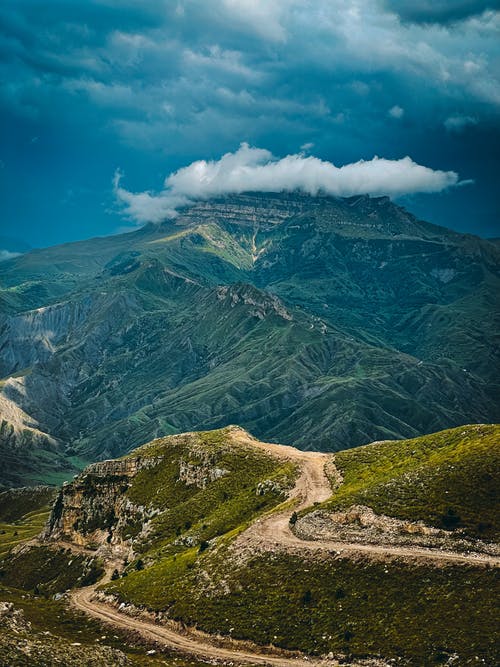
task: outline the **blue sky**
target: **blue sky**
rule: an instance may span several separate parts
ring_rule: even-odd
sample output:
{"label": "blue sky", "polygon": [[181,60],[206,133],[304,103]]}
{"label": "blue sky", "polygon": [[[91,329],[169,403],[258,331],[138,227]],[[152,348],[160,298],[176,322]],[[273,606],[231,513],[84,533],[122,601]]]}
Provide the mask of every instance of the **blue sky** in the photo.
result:
{"label": "blue sky", "polygon": [[[0,7],[0,185],[2,232],[38,246],[111,233],[142,223],[150,211],[137,205],[164,197],[168,174],[201,159],[218,161],[224,153],[237,153],[241,143],[264,150],[260,155],[314,157],[340,166],[378,157],[391,161],[409,156],[413,162],[431,170],[456,174],[455,181],[475,181],[463,186],[450,185],[433,192],[411,189],[397,199],[420,217],[466,232],[500,237],[498,194],[500,131],[500,2],[389,0],[139,0],[2,0]],[[123,175],[118,186],[112,184],[117,169]],[[144,194],[131,205],[130,192]]]}

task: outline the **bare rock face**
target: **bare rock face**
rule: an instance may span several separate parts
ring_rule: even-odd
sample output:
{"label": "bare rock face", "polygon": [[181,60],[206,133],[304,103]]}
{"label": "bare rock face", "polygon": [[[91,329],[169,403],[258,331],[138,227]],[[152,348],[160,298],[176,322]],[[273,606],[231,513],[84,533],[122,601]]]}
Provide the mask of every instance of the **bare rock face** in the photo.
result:
{"label": "bare rock face", "polygon": [[73,332],[82,326],[91,311],[93,301],[89,296],[80,301],[69,303],[56,304],[39,308],[13,316],[4,319],[0,326],[0,346],[2,350],[2,357],[0,361],[0,373],[4,376],[25,368],[29,368],[35,363],[42,363],[48,361],[53,354],[56,347],[62,343]]}
{"label": "bare rock face", "polygon": [[431,527],[419,522],[410,522],[383,515],[378,515],[369,507],[361,505],[353,505],[344,511],[330,512],[313,512],[297,522],[295,532],[303,534],[306,539],[319,539],[320,536],[329,539],[343,530],[350,530],[354,532],[362,532],[380,534],[398,534],[440,536],[444,534],[443,530]]}
{"label": "bare rock face", "polygon": [[139,457],[120,460],[112,460],[95,463],[85,469],[74,481],[63,486],[54,504],[46,527],[40,538],[51,541],[67,541],[82,547],[105,551],[119,557],[131,556],[131,541],[123,537],[127,525],[132,523],[144,526],[155,512],[134,504],[125,496],[131,481],[140,470],[153,467],[162,459],[153,457],[146,458]]}
{"label": "bare rock face", "polygon": [[489,553],[497,556],[500,552],[499,545],[467,539],[460,530],[450,531],[429,526],[420,521],[409,521],[375,513],[372,508],[361,505],[352,505],[344,510],[334,511],[317,510],[300,517],[293,527],[293,532],[303,540],[312,540],[335,541],[364,544],[404,546],[415,546],[456,551]]}
{"label": "bare rock face", "polygon": [[198,488],[203,489],[210,483],[229,473],[228,471],[216,466],[216,456],[211,452],[203,449],[203,447],[191,447],[190,454],[192,460],[187,460],[181,459],[179,463],[179,480],[188,486],[194,485]]}
{"label": "bare rock face", "polygon": [[300,196],[290,197],[285,195],[268,193],[257,198],[251,195],[223,196],[207,202],[205,201],[197,202],[178,217],[178,224],[184,225],[215,222],[244,227],[254,228],[258,226],[265,229],[270,229],[295,215],[300,215],[310,207],[319,208],[322,204],[323,200]]}

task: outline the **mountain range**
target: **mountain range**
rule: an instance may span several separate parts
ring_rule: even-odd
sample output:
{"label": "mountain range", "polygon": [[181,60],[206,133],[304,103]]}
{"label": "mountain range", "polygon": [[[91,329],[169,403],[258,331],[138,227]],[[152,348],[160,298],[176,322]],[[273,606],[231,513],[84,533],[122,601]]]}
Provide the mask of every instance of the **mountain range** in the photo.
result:
{"label": "mountain range", "polygon": [[62,481],[91,461],[118,456],[155,437],[237,423],[263,440],[285,442],[307,450],[336,451],[382,439],[408,438],[462,424],[499,421],[499,364],[500,248],[497,243],[422,222],[387,198],[356,197],[341,199],[323,196],[253,193],[220,197],[186,206],[175,219],[127,233],[28,252],[0,263],[0,455],[5,463],[0,482],[6,485]]}

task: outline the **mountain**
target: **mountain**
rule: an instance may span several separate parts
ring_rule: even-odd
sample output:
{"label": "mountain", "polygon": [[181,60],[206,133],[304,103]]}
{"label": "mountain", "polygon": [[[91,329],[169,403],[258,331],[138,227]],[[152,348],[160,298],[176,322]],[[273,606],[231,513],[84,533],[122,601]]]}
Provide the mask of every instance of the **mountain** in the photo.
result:
{"label": "mountain", "polygon": [[118,455],[152,438],[193,429],[211,429],[238,422],[262,439],[286,442],[305,449],[336,451],[375,440],[411,437],[468,422],[499,421],[498,341],[500,248],[494,243],[422,222],[386,198],[357,197],[342,199],[291,194],[255,194],[226,196],[185,207],[177,218],[133,232],[33,251],[0,263],[0,373],[3,378],[0,399],[0,453],[8,464],[0,480],[9,485],[62,481],[89,461]]}
{"label": "mountain", "polygon": [[[498,664],[497,623],[491,609],[496,600],[500,549],[490,540],[498,535],[498,451],[499,425],[469,425],[410,440],[374,443],[332,455],[259,442],[236,425],[215,431],[188,433],[157,439],[118,459],[94,463],[59,491],[44,531],[38,539],[15,549],[0,562],[0,592],[21,606],[43,609],[48,601],[71,588],[72,607],[136,633],[134,638],[155,637],[155,647],[177,647],[205,661],[217,659],[236,664],[388,665]],[[95,639],[81,622],[78,643],[95,647]],[[62,630],[52,629],[48,642]]]}

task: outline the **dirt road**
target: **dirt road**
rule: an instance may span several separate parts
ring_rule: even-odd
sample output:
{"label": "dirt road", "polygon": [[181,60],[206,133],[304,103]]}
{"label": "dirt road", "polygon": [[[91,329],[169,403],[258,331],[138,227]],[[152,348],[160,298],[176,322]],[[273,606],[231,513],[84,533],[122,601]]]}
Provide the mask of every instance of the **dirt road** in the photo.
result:
{"label": "dirt road", "polygon": [[[212,639],[199,633],[185,633],[173,628],[157,625],[150,621],[129,617],[113,607],[94,599],[96,586],[75,590],[72,594],[72,604],[77,608],[101,620],[120,628],[138,633],[145,638],[172,649],[181,651],[205,660],[229,661],[240,664],[273,665],[284,667],[322,665],[338,665],[335,660],[318,660],[292,655],[270,655],[259,653],[259,646],[252,650],[239,646],[231,647],[215,645]],[[322,552],[334,557],[358,557],[362,554],[379,559],[401,558],[440,564],[444,562],[496,566],[500,565],[500,559],[492,556],[472,555],[450,552],[442,552],[430,549],[335,542],[303,541],[291,532],[289,521],[292,510],[288,504],[286,510],[278,511],[256,521],[237,539],[241,548],[249,547],[253,550],[273,550],[286,549],[296,552]],[[303,452],[293,448],[256,441],[243,431],[235,428],[233,438],[243,444],[257,447],[275,456],[292,460],[299,464],[301,472],[290,495],[295,501],[294,509],[299,510],[325,500],[333,493],[325,471],[325,465],[334,466],[332,455],[315,452]],[[357,664],[384,665],[383,660],[370,663],[366,662]]]}
{"label": "dirt road", "polygon": [[[413,546],[404,547],[389,544],[385,545],[354,543],[338,541],[305,541],[294,535],[290,528],[289,520],[293,509],[278,511],[256,521],[239,538],[240,544],[261,550],[271,550],[288,549],[295,552],[300,551],[323,552],[344,557],[364,555],[378,560],[401,559],[439,564],[450,563],[463,563],[496,567],[500,566],[500,558],[485,554],[470,554]],[[276,456],[294,461],[300,465],[301,473],[289,497],[296,500],[295,511],[308,507],[328,499],[332,493],[331,485],[325,471],[327,463],[333,471],[335,467],[333,455],[316,452],[304,452],[291,447],[260,442],[252,438],[245,432],[240,432],[234,437],[243,444],[250,444]],[[341,475],[337,472],[336,477],[341,479]]]}
{"label": "dirt road", "polygon": [[72,603],[74,607],[92,616],[121,629],[136,632],[149,641],[157,642],[170,649],[182,652],[206,661],[212,660],[223,661],[241,664],[272,665],[279,667],[302,667],[316,665],[338,665],[336,661],[315,660],[283,655],[268,655],[257,652],[259,647],[255,647],[255,652],[247,649],[218,646],[210,643],[210,638],[204,638],[201,633],[191,634],[184,634],[177,630],[127,616],[113,607],[93,599],[94,593],[94,587],[83,588],[72,593]]}

